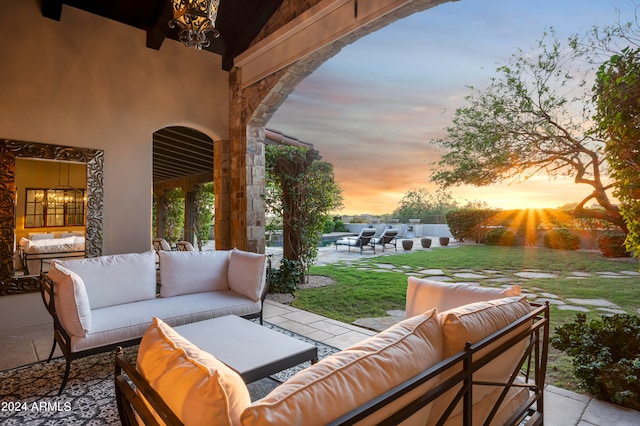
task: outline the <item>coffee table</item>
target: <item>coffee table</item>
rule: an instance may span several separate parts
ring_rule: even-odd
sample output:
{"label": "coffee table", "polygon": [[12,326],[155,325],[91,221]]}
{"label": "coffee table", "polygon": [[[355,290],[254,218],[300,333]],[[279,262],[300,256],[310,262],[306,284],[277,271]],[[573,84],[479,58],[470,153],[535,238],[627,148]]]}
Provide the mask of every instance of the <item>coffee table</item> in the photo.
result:
{"label": "coffee table", "polygon": [[247,384],[307,361],[314,363],[318,361],[317,347],[313,345],[294,338],[234,315],[230,315],[179,326],[173,327],[175,331],[201,349],[210,353],[238,373]]}

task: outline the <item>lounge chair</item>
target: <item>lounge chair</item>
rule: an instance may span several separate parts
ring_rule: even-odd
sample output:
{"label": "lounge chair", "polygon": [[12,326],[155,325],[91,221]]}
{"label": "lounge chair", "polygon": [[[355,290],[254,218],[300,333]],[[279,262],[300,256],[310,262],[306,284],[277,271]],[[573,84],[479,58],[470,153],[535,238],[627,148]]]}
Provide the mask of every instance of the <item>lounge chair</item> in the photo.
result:
{"label": "lounge chair", "polygon": [[349,252],[351,247],[358,247],[360,250],[360,254],[362,254],[365,248],[372,248],[375,255],[375,246],[370,245],[371,240],[374,236],[376,232],[375,228],[364,228],[357,237],[349,237],[336,240],[336,251],[339,245],[347,246]]}
{"label": "lounge chair", "polygon": [[371,239],[370,244],[374,246],[379,245],[382,247],[383,253],[387,244],[394,247],[397,252],[397,242],[396,238],[398,234],[398,229],[392,229],[386,228],[383,232],[379,237],[375,237]]}

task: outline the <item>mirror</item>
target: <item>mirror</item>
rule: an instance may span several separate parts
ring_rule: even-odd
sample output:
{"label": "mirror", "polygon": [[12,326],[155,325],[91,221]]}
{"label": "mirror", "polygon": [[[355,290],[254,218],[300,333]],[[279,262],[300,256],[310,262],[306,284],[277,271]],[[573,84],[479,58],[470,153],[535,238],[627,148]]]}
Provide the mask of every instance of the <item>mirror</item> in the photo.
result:
{"label": "mirror", "polygon": [[14,253],[16,246],[15,230],[16,226],[16,203],[17,199],[16,176],[16,158],[23,158],[63,161],[86,164],[86,188],[85,257],[95,257],[101,255],[102,249],[103,174],[104,151],[85,148],[71,147],[5,139],[0,141],[0,217],[0,296],[39,291],[38,276],[15,276]]}

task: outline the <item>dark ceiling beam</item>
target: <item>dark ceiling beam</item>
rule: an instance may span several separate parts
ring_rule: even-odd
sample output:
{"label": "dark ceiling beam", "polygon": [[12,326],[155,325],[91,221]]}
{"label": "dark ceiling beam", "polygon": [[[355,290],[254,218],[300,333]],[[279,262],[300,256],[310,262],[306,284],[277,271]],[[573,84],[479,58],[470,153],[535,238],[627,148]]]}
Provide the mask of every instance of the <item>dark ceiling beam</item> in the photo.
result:
{"label": "dark ceiling beam", "polygon": [[156,50],[159,50],[170,29],[169,24],[168,26],[169,21],[173,19],[173,8],[170,0],[165,0],[162,12],[159,17],[154,26],[147,30],[146,35],[146,47]]}
{"label": "dark ceiling beam", "polygon": [[59,21],[61,20],[61,14],[63,2],[62,0],[42,0],[42,14],[44,17]]}
{"label": "dark ceiling beam", "polygon": [[222,69],[229,72],[233,67],[235,57],[246,50],[281,4],[283,0],[269,0],[260,4],[260,7],[255,9],[249,24],[247,21],[248,27],[241,35],[241,37],[234,40],[233,44],[228,43],[222,57]]}

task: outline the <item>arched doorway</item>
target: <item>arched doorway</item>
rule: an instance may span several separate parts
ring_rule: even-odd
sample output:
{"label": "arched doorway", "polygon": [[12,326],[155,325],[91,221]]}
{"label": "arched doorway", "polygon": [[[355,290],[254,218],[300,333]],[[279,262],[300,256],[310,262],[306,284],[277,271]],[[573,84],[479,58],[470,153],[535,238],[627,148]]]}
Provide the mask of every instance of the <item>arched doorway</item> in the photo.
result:
{"label": "arched doorway", "polygon": [[[195,223],[197,213],[195,207],[195,186],[213,182],[213,139],[198,130],[181,126],[171,126],[159,130],[153,133],[153,186],[155,210],[153,237],[164,238],[175,244],[179,239],[195,244]],[[168,225],[166,210],[167,203],[175,203],[177,198],[183,205],[182,213],[183,222],[178,230],[173,229],[175,224]]]}

